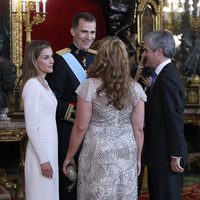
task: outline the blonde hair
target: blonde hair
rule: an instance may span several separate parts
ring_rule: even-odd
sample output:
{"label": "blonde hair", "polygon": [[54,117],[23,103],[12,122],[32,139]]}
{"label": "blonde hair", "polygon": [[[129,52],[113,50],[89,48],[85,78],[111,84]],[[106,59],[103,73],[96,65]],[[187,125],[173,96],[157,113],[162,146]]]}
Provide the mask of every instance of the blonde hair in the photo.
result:
{"label": "blonde hair", "polygon": [[119,110],[123,109],[125,105],[125,101],[130,93],[130,89],[132,81],[130,74],[130,70],[128,53],[125,44],[116,36],[112,37],[108,36],[101,41],[98,47],[98,52],[96,56],[95,60],[92,66],[87,70],[88,77],[92,77],[100,79],[104,82],[97,90],[97,95],[104,91],[108,100],[108,104],[112,104],[115,108]]}
{"label": "blonde hair", "polygon": [[38,68],[37,65],[37,59],[40,55],[41,51],[46,48],[50,47],[50,45],[48,41],[38,40],[33,40],[26,46],[24,56],[22,70],[22,88],[23,88],[27,80],[28,80],[33,77],[37,77],[39,74]]}

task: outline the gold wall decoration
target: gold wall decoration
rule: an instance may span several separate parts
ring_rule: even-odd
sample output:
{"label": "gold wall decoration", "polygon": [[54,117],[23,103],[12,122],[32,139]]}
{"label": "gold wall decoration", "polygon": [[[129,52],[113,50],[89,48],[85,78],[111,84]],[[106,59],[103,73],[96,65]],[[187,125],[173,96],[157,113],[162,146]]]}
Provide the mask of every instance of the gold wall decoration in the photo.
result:
{"label": "gold wall decoration", "polygon": [[161,15],[163,14],[161,13],[162,7],[162,1],[156,0],[142,0],[138,3],[136,12],[137,20],[137,42],[139,46],[141,46],[143,42],[144,35],[148,32],[152,30],[154,30],[162,28]]}
{"label": "gold wall decoration", "polygon": [[[10,13],[11,31],[11,58],[12,62],[16,65],[17,69],[17,82],[18,82],[22,72],[21,71],[20,67],[22,64],[22,54],[23,56],[22,47],[22,30],[23,32],[22,25],[22,19],[21,21],[22,16],[19,14],[14,17],[12,12],[11,11],[11,4],[12,6],[11,0],[10,1]],[[17,21],[16,19],[17,17]]]}
{"label": "gold wall decoration", "polygon": [[191,83],[188,87],[187,85],[186,92],[186,107],[193,107],[200,108],[200,77],[198,75],[194,75],[191,80]]}
{"label": "gold wall decoration", "polygon": [[[11,36],[12,34],[11,47],[12,45],[11,55],[13,63],[17,66],[17,74],[18,82],[21,75],[21,71],[20,67],[22,64],[22,58],[23,52],[22,43],[23,31],[23,27],[24,25],[24,30],[26,34],[26,43],[28,43],[31,41],[31,37],[32,27],[41,23],[45,21],[46,15],[46,1],[48,0],[10,0],[10,6],[11,26]],[[42,10],[39,9],[42,7]]]}
{"label": "gold wall decoration", "polygon": [[[35,25],[37,25],[45,21],[46,15],[46,1],[48,0],[12,0],[11,9],[12,7],[12,15],[16,20],[16,21],[20,20],[24,26],[24,28],[26,35],[26,43],[28,43],[31,41],[31,37],[32,27]],[[21,16],[19,20],[18,15],[20,15]],[[42,10],[39,8],[42,7]]]}
{"label": "gold wall decoration", "polygon": [[179,27],[177,31],[181,32],[182,27],[181,26],[184,22],[183,15],[187,16],[191,26],[196,30],[197,32],[200,27],[200,1],[194,0],[189,0],[187,1],[183,0],[175,1],[169,0],[165,0],[164,3],[163,11],[164,17],[165,28],[170,30],[177,29],[177,22]]}

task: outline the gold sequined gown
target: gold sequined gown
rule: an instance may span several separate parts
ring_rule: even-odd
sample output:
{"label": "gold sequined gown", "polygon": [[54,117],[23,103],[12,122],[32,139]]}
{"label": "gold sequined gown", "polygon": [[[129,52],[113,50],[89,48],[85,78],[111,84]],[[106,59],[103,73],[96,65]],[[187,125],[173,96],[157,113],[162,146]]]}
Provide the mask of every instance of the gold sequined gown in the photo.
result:
{"label": "gold sequined gown", "polygon": [[101,81],[93,78],[89,78],[80,85],[76,91],[78,95],[85,99],[87,101],[92,102],[92,118],[84,140],[79,159],[78,176],[78,200],[137,200],[137,183],[136,166],[137,148],[131,123],[131,115],[133,108],[140,99],[146,100],[146,96],[140,85],[136,82],[133,83],[131,93],[132,91],[132,96],[126,108],[120,111],[115,109],[112,105],[107,105],[106,97],[102,94],[100,98],[96,94],[96,89],[101,83]]}

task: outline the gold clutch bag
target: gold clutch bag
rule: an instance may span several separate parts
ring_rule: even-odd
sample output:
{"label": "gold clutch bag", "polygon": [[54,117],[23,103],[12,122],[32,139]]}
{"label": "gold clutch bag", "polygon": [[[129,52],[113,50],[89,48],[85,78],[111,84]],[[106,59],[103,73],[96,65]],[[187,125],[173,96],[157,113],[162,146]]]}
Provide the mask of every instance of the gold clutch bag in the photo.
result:
{"label": "gold clutch bag", "polygon": [[67,168],[67,177],[68,177],[70,181],[75,182],[77,179],[77,170],[75,169],[76,168],[71,165],[70,164]]}

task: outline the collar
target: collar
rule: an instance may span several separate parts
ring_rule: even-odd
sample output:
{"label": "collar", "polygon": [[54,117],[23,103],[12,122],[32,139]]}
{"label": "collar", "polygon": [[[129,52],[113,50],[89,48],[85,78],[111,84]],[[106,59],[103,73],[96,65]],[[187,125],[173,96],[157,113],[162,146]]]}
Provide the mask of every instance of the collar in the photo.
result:
{"label": "collar", "polygon": [[73,54],[78,55],[82,57],[86,56],[87,55],[87,51],[85,51],[77,47],[78,46],[74,44],[76,43],[73,43],[69,46]]}
{"label": "collar", "polygon": [[171,62],[172,62],[171,59],[168,59],[166,60],[160,64],[156,67],[155,72],[157,75],[158,76],[161,71],[165,66]]}

